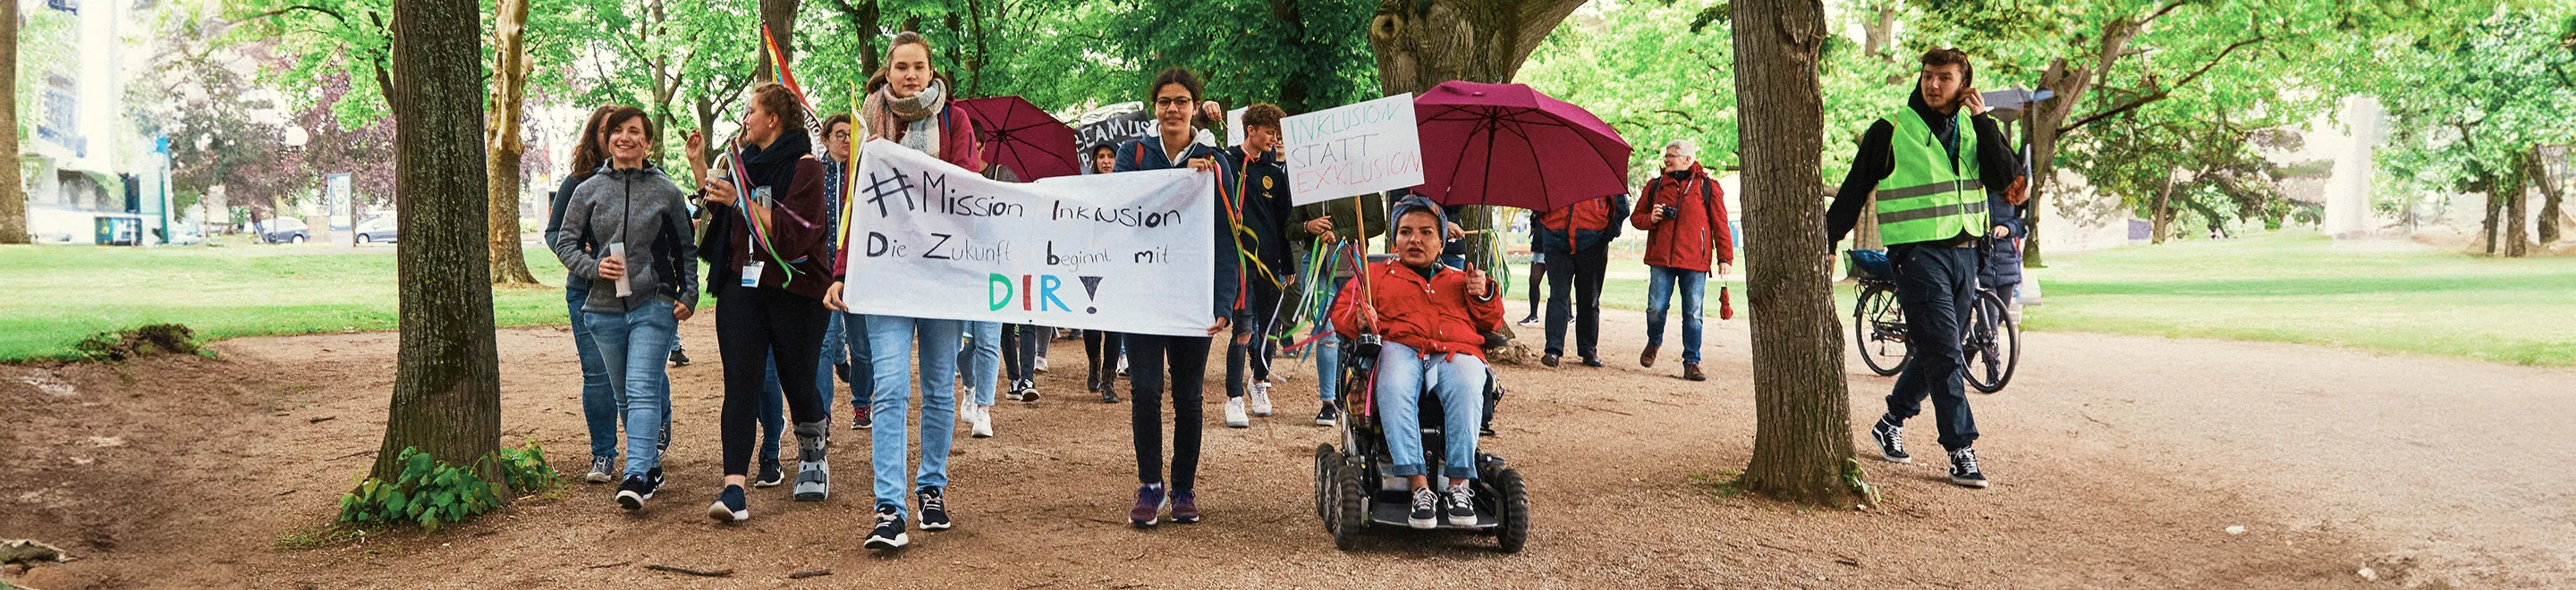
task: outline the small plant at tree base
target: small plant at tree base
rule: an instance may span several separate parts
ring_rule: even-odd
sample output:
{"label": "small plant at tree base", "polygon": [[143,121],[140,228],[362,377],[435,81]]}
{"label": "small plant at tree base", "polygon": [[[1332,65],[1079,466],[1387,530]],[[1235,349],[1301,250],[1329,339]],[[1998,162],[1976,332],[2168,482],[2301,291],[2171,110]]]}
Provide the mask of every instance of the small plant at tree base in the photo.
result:
{"label": "small plant at tree base", "polygon": [[1880,504],[1883,499],[1876,488],[1863,480],[1865,473],[1857,458],[1848,458],[1842,476],[1844,482],[1852,492],[1862,497],[1871,505]]}
{"label": "small plant at tree base", "polygon": [[443,523],[451,523],[498,508],[499,500],[490,483],[477,476],[475,470],[448,465],[407,446],[396,459],[402,468],[397,480],[390,482],[377,478],[365,478],[354,491],[342,494],[340,523],[392,523],[415,522],[427,530],[434,531]]}
{"label": "small plant at tree base", "polygon": [[541,492],[556,487],[561,481],[557,472],[551,468],[546,460],[543,448],[537,440],[530,438],[520,448],[504,448],[497,451],[498,462],[507,484],[519,494],[523,495]]}

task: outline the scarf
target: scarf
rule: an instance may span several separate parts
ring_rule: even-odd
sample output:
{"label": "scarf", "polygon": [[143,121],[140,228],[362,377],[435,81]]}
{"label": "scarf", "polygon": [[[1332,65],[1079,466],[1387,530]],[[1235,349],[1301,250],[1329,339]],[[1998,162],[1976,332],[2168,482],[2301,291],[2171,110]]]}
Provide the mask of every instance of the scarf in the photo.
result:
{"label": "scarf", "polygon": [[914,96],[906,98],[895,98],[891,92],[891,85],[880,86],[865,99],[863,107],[872,127],[879,130],[881,136],[934,157],[941,156],[942,139],[937,115],[945,111],[948,105],[943,84],[934,79],[930,85]]}

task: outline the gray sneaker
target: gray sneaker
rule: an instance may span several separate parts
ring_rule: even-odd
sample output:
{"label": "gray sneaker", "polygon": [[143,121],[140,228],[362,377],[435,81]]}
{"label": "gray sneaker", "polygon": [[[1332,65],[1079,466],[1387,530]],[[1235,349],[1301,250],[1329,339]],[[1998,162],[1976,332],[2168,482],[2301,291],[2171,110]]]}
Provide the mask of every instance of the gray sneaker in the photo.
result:
{"label": "gray sneaker", "polygon": [[617,459],[615,455],[593,456],[589,470],[584,479],[589,483],[598,484],[611,482],[615,479],[614,472],[620,471],[615,464]]}

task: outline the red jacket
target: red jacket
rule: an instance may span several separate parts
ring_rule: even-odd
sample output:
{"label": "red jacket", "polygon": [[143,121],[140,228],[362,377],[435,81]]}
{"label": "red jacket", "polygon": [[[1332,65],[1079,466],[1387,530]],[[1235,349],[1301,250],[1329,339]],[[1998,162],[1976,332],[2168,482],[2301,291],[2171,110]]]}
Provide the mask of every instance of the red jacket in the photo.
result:
{"label": "red jacket", "polygon": [[[1649,265],[1701,272],[1710,272],[1712,248],[1717,262],[1732,264],[1734,251],[1731,228],[1728,224],[1723,189],[1697,164],[1693,164],[1684,180],[1677,180],[1670,174],[1660,175],[1648,182],[1629,219],[1634,227],[1649,232],[1644,262]],[[1651,221],[1650,213],[1659,206],[1672,206],[1679,210],[1679,216],[1659,223]]]}
{"label": "red jacket", "polygon": [[1371,264],[1359,280],[1350,281],[1337,299],[1331,317],[1341,337],[1354,338],[1362,334],[1359,303],[1364,294],[1371,296],[1376,313],[1375,330],[1385,341],[1403,344],[1427,355],[1436,353],[1467,354],[1482,358],[1483,333],[1495,330],[1503,323],[1505,313],[1499,285],[1488,279],[1485,298],[1480,300],[1468,295],[1467,273],[1443,265],[1427,283],[1418,271],[1394,260]]}

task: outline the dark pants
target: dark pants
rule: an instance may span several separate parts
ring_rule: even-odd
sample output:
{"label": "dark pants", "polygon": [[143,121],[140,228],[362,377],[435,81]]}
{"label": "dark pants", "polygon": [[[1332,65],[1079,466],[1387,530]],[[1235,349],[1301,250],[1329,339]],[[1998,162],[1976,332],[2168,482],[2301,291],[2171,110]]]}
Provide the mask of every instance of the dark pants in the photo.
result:
{"label": "dark pants", "polygon": [[1173,445],[1169,491],[1192,491],[1201,443],[1203,379],[1212,338],[1130,334],[1125,334],[1125,343],[1131,355],[1131,420],[1140,484],[1164,483],[1162,464],[1161,404],[1168,375],[1174,418]]}
{"label": "dark pants", "polygon": [[1600,247],[1563,255],[1553,252],[1547,254],[1548,261],[1547,280],[1550,293],[1547,310],[1545,354],[1563,356],[1565,349],[1565,333],[1569,317],[1575,321],[1576,349],[1582,358],[1597,357],[1600,305],[1599,299],[1606,273],[1607,247]]}
{"label": "dark pants", "polygon": [[1007,378],[1016,384],[1034,379],[1035,360],[1039,357],[1046,346],[1050,329],[1034,325],[1005,324],[1003,328],[1001,340],[1002,358]]}
{"label": "dark pants", "polygon": [[1541,290],[1546,283],[1544,279],[1549,266],[1543,261],[1545,254],[1534,255],[1541,260],[1534,260],[1530,265],[1530,275],[1528,279],[1527,298],[1531,316],[1535,317],[1542,308]]}
{"label": "dark pants", "polygon": [[1921,412],[1920,403],[1928,396],[1932,401],[1940,444],[1948,451],[1970,447],[1978,435],[1964,390],[1962,341],[1963,331],[1977,297],[1975,276],[1980,263],[1977,249],[1928,244],[1906,248],[1894,262],[1898,300],[1905,315],[1910,363],[1896,381],[1892,393],[1886,398],[1889,415],[1898,425]]}
{"label": "dark pants", "polygon": [[1233,323],[1232,333],[1236,339],[1250,335],[1250,342],[1239,344],[1228,343],[1226,394],[1230,399],[1245,395],[1246,382],[1245,378],[1247,367],[1253,380],[1268,380],[1271,376],[1269,352],[1272,323],[1277,317],[1281,296],[1280,290],[1257,277],[1248,290],[1247,309],[1238,311]]}
{"label": "dark pants", "polygon": [[1124,338],[1122,333],[1100,330],[1083,330],[1083,336],[1089,371],[1089,378],[1092,382],[1107,383],[1114,380],[1117,367],[1117,360],[1124,357]]}
{"label": "dark pants", "polygon": [[775,360],[780,386],[793,421],[799,424],[829,420],[828,409],[824,407],[816,380],[826,322],[830,313],[821,301],[775,289],[761,289],[727,285],[718,299],[716,320],[725,384],[720,423],[724,475],[745,475],[757,445],[761,400],[767,375],[767,361]]}

